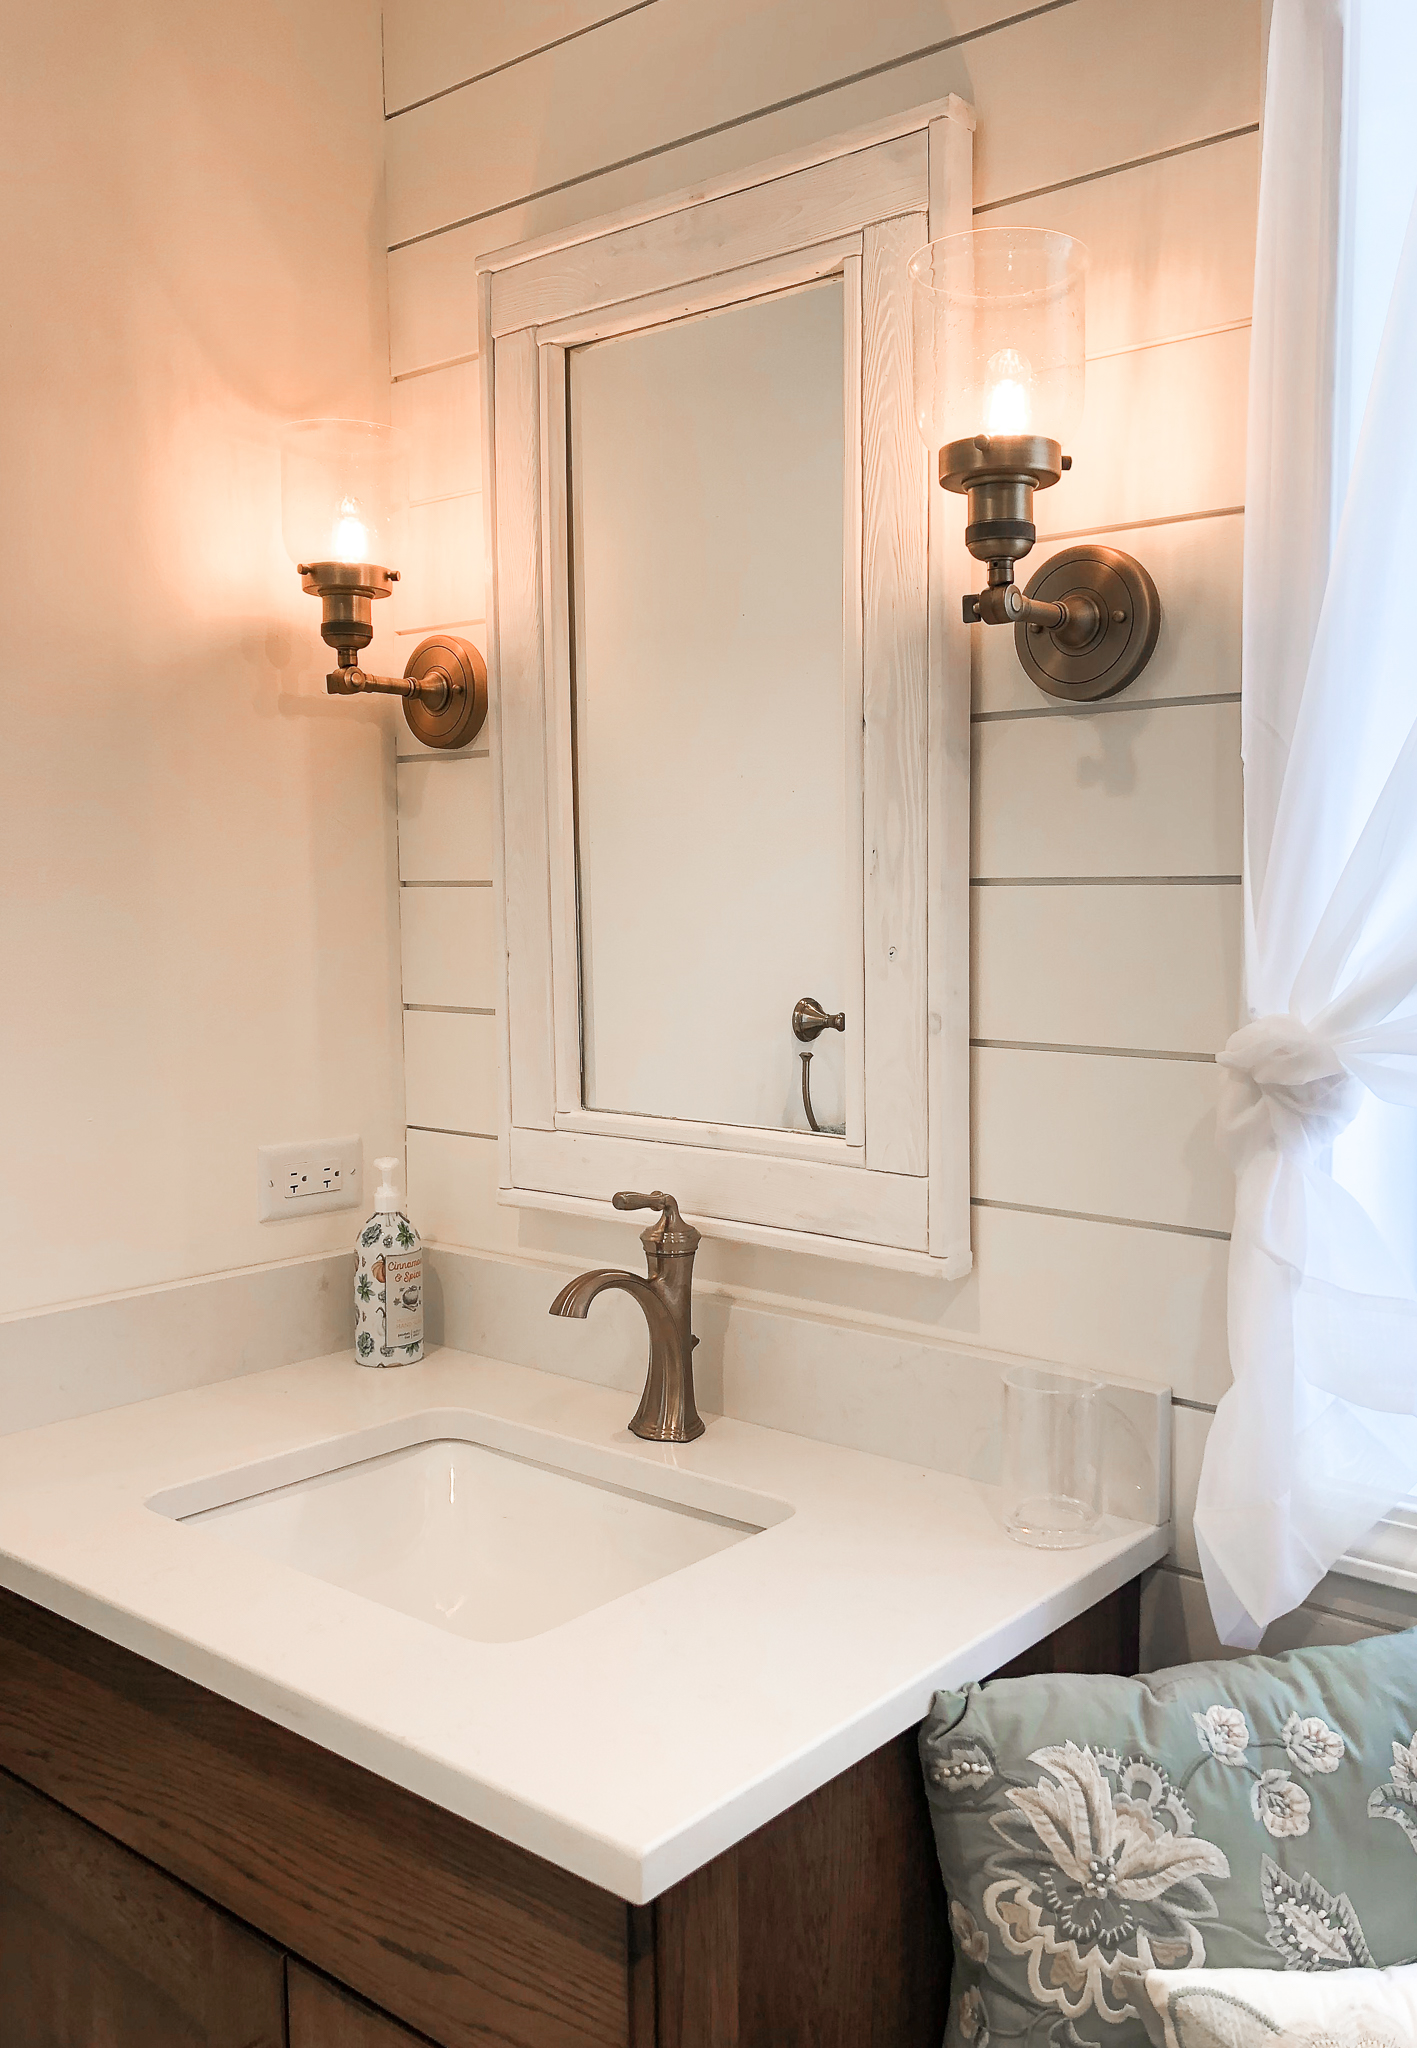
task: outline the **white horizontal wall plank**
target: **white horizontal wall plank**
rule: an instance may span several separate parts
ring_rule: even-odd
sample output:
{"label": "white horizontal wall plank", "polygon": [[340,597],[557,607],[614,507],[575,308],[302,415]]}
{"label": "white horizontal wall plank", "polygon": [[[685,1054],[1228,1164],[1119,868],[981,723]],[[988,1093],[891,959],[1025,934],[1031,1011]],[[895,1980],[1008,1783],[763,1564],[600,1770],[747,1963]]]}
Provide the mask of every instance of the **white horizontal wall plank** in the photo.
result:
{"label": "white horizontal wall plank", "polygon": [[457,621],[480,620],[485,614],[486,571],[482,497],[480,492],[409,506],[406,515],[401,580],[389,602],[395,631],[403,634]]}
{"label": "white horizontal wall plank", "polygon": [[1089,250],[1086,302],[1087,349],[1094,355],[1249,319],[1252,307],[1259,154],[1258,135],[1249,133],[979,214],[974,225],[992,229],[1017,224],[1051,229],[1077,237]]}
{"label": "white horizontal wall plank", "polygon": [[499,223],[478,245],[485,249],[810,142],[889,112],[959,91],[979,110],[974,203],[1022,193],[1241,125],[1258,117],[1258,10],[1226,0],[1087,0],[1007,27],[862,79],[861,73],[1010,14],[996,3],[952,6],[947,24],[937,6],[861,8],[852,0],[827,0],[813,11],[809,33],[796,0],[728,0],[709,8],[660,2],[388,123],[388,240],[395,245],[455,222],[518,206],[531,196],[651,151],[678,156],[681,139],[730,122],[713,163],[666,164],[662,154],[639,166],[638,190],[563,194],[554,221]]}
{"label": "white horizontal wall plank", "polygon": [[[1229,1383],[1226,1325],[1227,1242],[1185,1234],[978,1206],[973,1210],[974,1270],[933,1313],[936,1327],[951,1334],[975,1336],[991,1348],[1055,1360],[1062,1364],[1113,1372],[1164,1387],[1185,1398],[1215,1402]],[[909,1314],[904,1297],[895,1304]]]}
{"label": "white horizontal wall plank", "polygon": [[498,235],[482,222],[389,252],[388,261],[390,350],[391,372],[401,381],[434,365],[449,365],[476,352],[479,346],[476,257]]}
{"label": "white horizontal wall plank", "polygon": [[975,158],[974,205],[1033,191],[1259,120],[1260,106],[1259,7],[1246,0],[1077,0],[1077,5],[1034,16],[968,47],[973,102],[979,113]]}
{"label": "white horizontal wall plank", "polygon": [[452,1012],[408,1010],[403,1017],[408,1125],[491,1136],[496,1130],[498,1077],[497,1026],[493,1017]]}
{"label": "white horizontal wall plank", "polygon": [[474,359],[395,381],[391,390],[391,422],[407,434],[409,441],[409,501],[414,504],[482,490],[481,434],[481,408],[478,361]]}
{"label": "white horizontal wall plank", "polygon": [[[1093,538],[1137,557],[1153,577],[1161,602],[1161,627],[1152,659],[1122,700],[1128,705],[1174,697],[1235,693],[1240,689],[1240,656],[1243,517],[1236,514],[1099,533]],[[1086,709],[1052,705],[1021,669],[1011,630],[980,627],[973,630],[974,709],[978,712],[1059,708],[1066,715],[1089,716]],[[1047,558],[1049,543],[1043,542],[1021,566],[1023,583]]]}
{"label": "white horizontal wall plank", "polygon": [[[1246,1653],[1221,1646],[1212,1622],[1202,1580],[1164,1566],[1152,1573],[1145,1582],[1142,1601],[1142,1671],[1149,1672],[1199,1660],[1230,1659]],[[1274,1624],[1266,1633],[1260,1646],[1262,1654],[1275,1655],[1287,1650],[1350,1643],[1384,1632],[1382,1626],[1311,1606],[1303,1606]]]}
{"label": "white horizontal wall plank", "polygon": [[403,999],[406,1004],[469,1007],[492,1010],[496,1007],[499,978],[495,955],[495,905],[491,888],[401,888],[400,910]]}
{"label": "white horizontal wall plank", "polygon": [[1038,498],[1035,511],[1042,547],[1046,536],[1243,505],[1250,330],[1241,328],[1089,361],[1084,422],[1071,444],[1072,472]]}
{"label": "white horizontal wall plank", "polygon": [[492,800],[490,763],[486,756],[444,756],[398,762],[399,873],[402,881],[492,881]]}
{"label": "white horizontal wall plank", "polygon": [[985,1039],[1167,1051],[1216,1052],[1240,1021],[1241,891],[1237,884],[1188,886],[1063,886],[976,888],[972,892],[972,1036]]}
{"label": "white horizontal wall plank", "polygon": [[1211,1062],[978,1048],[974,1054],[974,1190],[977,1198],[1176,1226],[1228,1231],[1233,1210],[1234,1180],[1215,1138],[1220,1070]]}
{"label": "white horizontal wall plank", "polygon": [[[662,2],[387,124],[389,242],[395,245],[451,222],[508,208],[533,194],[648,151],[673,153],[683,138],[798,94],[816,91],[844,75],[940,39],[939,12],[926,0],[863,12],[852,0],[821,0],[806,35],[799,0],[721,0],[704,7]],[[753,162],[874,117],[852,107],[832,123],[816,124],[784,141],[739,141],[720,169]],[[963,88],[967,70],[958,52],[949,54],[948,81],[940,91],[890,99],[890,111]],[[632,194],[663,193],[699,181],[701,171],[680,169]],[[1002,11],[994,0],[968,0],[952,12],[986,20]],[[585,219],[609,209],[598,195],[561,219]],[[483,249],[523,239],[522,229],[503,235],[500,221]]]}
{"label": "white horizontal wall plank", "polygon": [[467,0],[386,0],[383,12],[384,36],[385,107],[389,113],[516,62],[525,56],[627,10],[634,0],[517,0],[513,3],[470,5]]}
{"label": "white horizontal wall plank", "polygon": [[425,1240],[475,1248],[514,1251],[518,1245],[518,1211],[497,1205],[497,1147],[494,1139],[448,1134],[441,1131],[410,1129],[407,1134],[408,1194],[412,1220]]}
{"label": "white horizontal wall plank", "polygon": [[1089,716],[1006,720],[974,726],[975,874],[982,876],[1234,875],[1240,871],[1241,806],[1238,704],[1213,704],[1102,711]]}

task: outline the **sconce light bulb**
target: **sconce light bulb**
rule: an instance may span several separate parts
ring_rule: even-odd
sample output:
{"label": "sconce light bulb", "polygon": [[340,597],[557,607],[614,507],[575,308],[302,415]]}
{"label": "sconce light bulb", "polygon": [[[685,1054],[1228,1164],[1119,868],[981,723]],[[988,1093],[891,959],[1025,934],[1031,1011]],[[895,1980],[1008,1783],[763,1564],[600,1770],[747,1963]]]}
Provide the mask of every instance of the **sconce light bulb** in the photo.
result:
{"label": "sconce light bulb", "polygon": [[359,564],[368,559],[369,543],[367,527],[359,517],[360,505],[356,498],[347,495],[340,504],[340,517],[335,527],[333,547],[333,560],[349,564]]}
{"label": "sconce light bulb", "polygon": [[1032,366],[1026,358],[1010,347],[998,351],[988,359],[985,392],[985,431],[992,436],[1028,434],[1032,428]]}

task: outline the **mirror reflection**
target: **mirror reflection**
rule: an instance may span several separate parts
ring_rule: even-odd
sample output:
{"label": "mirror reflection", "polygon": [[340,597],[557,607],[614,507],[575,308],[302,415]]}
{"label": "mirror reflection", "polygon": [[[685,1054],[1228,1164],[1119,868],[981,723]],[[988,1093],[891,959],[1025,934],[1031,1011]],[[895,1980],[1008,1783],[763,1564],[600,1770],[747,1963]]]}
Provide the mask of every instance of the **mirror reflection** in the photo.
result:
{"label": "mirror reflection", "polygon": [[591,1109],[772,1129],[805,1129],[801,1054],[809,1050],[812,1109],[821,1128],[844,1130],[844,1059],[859,1057],[859,1018],[803,1044],[791,1027],[795,1006],[809,996],[831,1014],[846,1009],[847,728],[844,683],[844,285],[838,278],[580,347],[568,354],[574,744],[584,1104]]}

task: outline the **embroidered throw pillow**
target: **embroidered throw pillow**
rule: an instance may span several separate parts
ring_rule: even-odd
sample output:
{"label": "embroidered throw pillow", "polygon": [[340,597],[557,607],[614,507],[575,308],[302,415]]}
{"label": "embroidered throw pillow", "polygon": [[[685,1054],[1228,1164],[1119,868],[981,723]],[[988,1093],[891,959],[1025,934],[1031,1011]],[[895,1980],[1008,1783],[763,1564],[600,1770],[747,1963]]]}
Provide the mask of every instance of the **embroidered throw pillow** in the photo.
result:
{"label": "embroidered throw pillow", "polygon": [[1186,1666],[1140,1679],[1049,1674],[938,1693],[920,1734],[922,1761],[955,1944],[948,2048],[998,2048],[1011,2039],[1033,2048],[1145,2048],[1141,1981],[1148,1972],[1218,1967],[1313,1973],[1404,1963],[1417,1956],[1417,1629],[1346,1646]]}
{"label": "embroidered throw pillow", "polygon": [[1158,2048],[1409,2048],[1417,2048],[1417,1965],[1384,1970],[1347,1969],[1319,1976],[1237,1969],[1147,1973],[1140,2007],[1150,2041]]}

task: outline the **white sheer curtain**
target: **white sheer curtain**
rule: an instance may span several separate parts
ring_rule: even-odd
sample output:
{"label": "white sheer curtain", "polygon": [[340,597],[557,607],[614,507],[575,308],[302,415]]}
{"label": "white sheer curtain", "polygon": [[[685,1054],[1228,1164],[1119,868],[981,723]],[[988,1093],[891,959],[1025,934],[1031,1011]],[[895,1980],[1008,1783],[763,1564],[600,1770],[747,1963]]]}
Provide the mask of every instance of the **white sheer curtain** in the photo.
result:
{"label": "white sheer curtain", "polygon": [[1246,998],[1250,1019],[1219,1056],[1226,1073],[1221,1123],[1238,1179],[1229,1279],[1229,1333],[1233,1382],[1211,1427],[1195,1523],[1211,1607],[1222,1641],[1252,1647],[1269,1622],[1299,1604],[1348,1546],[1417,1485],[1417,669],[1417,215],[1408,221],[1348,474],[1344,379],[1356,375],[1344,290],[1352,239],[1344,230],[1340,135],[1345,29],[1365,28],[1359,0],[1273,0],[1266,88],[1248,450],[1242,727],[1245,771]]}

